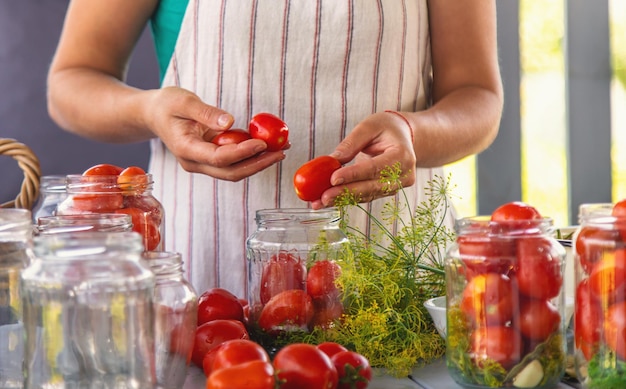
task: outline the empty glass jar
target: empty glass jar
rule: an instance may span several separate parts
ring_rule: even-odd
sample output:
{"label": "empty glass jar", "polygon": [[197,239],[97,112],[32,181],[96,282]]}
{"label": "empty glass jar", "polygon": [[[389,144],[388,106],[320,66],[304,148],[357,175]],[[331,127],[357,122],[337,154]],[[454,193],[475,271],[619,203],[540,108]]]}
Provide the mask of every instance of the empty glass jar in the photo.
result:
{"label": "empty glass jar", "polygon": [[[303,209],[274,209],[260,210],[256,212],[257,229],[247,240],[248,273],[249,283],[248,295],[249,309],[248,327],[251,338],[262,344],[271,354],[281,346],[281,336],[288,332],[299,331],[309,332],[315,326],[328,327],[343,314],[343,308],[341,292],[334,283],[334,279],[339,275],[340,269],[336,261],[348,246],[348,239],[339,227],[340,213],[336,208],[319,210]],[[319,282],[323,279],[328,282]]]}
{"label": "empty glass jar", "polygon": [[44,216],[39,218],[35,226],[35,234],[39,235],[48,234],[74,232],[92,232],[96,231],[103,232],[127,232],[132,231],[133,226],[131,216],[126,214],[93,213],[89,214],[64,215]]}
{"label": "empty glass jar", "polygon": [[31,212],[24,209],[6,209],[0,208],[0,388],[6,389],[11,388],[23,388],[24,330],[22,303],[19,286],[20,274],[29,263],[31,258],[32,238],[32,227]]}
{"label": "empty glass jar", "polygon": [[456,224],[457,239],[448,252],[446,260],[447,313],[446,362],[451,377],[461,386],[471,388],[505,387],[546,388],[556,387],[564,374],[566,347],[565,329],[568,321],[565,316],[563,282],[565,250],[552,235],[552,221],[548,219],[493,221],[488,217],[473,217],[458,220]]}
{"label": "empty glass jar", "polygon": [[133,232],[82,232],[41,235],[34,238],[34,258],[21,275],[22,300],[26,333],[25,361],[26,373],[25,387],[30,389],[41,388],[112,389],[151,389],[156,387],[154,347],[154,314],[153,307],[155,276],[141,256],[143,247],[141,234]]}
{"label": "empty glass jar", "polygon": [[180,389],[184,384],[194,344],[193,334],[195,330],[197,322],[198,299],[196,291],[183,275],[183,262],[180,254],[172,252],[146,252],[143,256],[156,276],[155,299],[155,348],[157,381],[159,388],[168,389]]}
{"label": "empty glass jar", "polygon": [[40,177],[40,185],[39,196],[36,203],[33,208],[32,212],[33,222],[35,225],[40,217],[54,215],[57,207],[66,197],[66,188],[65,175],[49,175]]}

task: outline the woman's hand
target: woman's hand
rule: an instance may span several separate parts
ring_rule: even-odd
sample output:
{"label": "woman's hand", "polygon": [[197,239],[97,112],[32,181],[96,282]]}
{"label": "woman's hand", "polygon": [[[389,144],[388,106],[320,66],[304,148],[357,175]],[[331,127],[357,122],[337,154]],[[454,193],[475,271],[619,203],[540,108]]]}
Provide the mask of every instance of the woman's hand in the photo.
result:
{"label": "woman's hand", "polygon": [[283,151],[273,152],[264,152],[268,146],[261,140],[253,139],[237,144],[218,146],[209,141],[220,132],[229,129],[233,124],[233,117],[228,113],[218,108],[203,103],[195,94],[177,87],[168,87],[153,91],[145,114],[147,123],[155,135],[159,137],[177,159],[183,168],[190,172],[205,174],[220,179],[231,181],[237,181],[250,176],[284,159],[285,155]]}
{"label": "woman's hand", "polygon": [[412,141],[411,129],[405,120],[393,113],[381,112],[369,116],[355,126],[348,136],[339,144],[331,155],[344,164],[354,160],[354,163],[343,167],[334,172],[331,178],[333,187],[324,192],[321,199],[310,204],[315,209],[319,209],[325,206],[331,206],[335,198],[341,194],[345,188],[359,195],[361,201],[366,202],[394,194],[399,188],[389,188],[388,184],[380,182],[380,174],[383,169],[399,162],[402,173],[400,178],[403,188],[415,184],[415,176],[416,158]]}

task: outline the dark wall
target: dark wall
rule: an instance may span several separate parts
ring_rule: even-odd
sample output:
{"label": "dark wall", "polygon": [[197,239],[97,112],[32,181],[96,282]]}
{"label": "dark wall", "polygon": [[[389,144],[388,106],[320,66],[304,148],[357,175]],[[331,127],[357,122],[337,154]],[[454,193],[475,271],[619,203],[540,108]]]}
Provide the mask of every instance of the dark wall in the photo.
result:
{"label": "dark wall", "polygon": [[[148,144],[119,145],[105,144],[84,139],[62,130],[52,122],[47,113],[46,104],[46,82],[47,70],[59,37],[68,0],[2,0],[0,4],[0,138],[12,138],[30,147],[40,160],[43,175],[79,173],[98,163],[111,163],[123,166],[137,165],[146,168],[149,154]],[[149,31],[146,32],[139,43],[131,63],[128,83],[143,88],[154,88],[158,86],[158,70]],[[0,203],[11,200],[18,194],[23,178],[23,174],[16,161],[7,156],[0,156]]]}

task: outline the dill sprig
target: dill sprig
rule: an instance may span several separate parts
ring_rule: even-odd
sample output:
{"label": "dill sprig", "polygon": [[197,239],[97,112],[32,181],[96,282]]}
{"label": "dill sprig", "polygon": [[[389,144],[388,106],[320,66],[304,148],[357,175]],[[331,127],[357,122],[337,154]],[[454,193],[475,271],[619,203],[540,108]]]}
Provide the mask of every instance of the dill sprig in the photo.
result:
{"label": "dill sprig", "polygon": [[[397,195],[385,204],[379,220],[360,204],[359,196],[347,191],[336,199],[336,205],[342,212],[341,227],[349,238],[349,249],[337,259],[343,271],[337,282],[344,292],[344,316],[327,329],[316,328],[299,340],[311,342],[334,341],[343,344],[367,357],[372,366],[383,368],[393,375],[406,376],[415,367],[441,357],[445,351],[445,343],[437,332],[424,304],[427,299],[445,294],[445,273],[444,269],[445,251],[454,238],[454,234],[443,222],[449,208],[450,180],[436,175],[428,184],[426,189],[427,199],[412,210],[400,180],[402,172],[399,163],[382,170],[380,180],[390,194],[397,190]],[[369,235],[350,224],[348,208],[355,208],[366,214],[374,227]]]}

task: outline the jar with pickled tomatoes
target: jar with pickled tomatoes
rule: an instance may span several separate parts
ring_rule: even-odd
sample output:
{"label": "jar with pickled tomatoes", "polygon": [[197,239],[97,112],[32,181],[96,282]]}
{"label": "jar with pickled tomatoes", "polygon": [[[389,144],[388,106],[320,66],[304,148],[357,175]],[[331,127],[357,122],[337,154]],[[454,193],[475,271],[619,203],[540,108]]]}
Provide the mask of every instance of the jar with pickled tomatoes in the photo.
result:
{"label": "jar with pickled tomatoes", "polygon": [[[563,270],[566,251],[551,234],[552,220],[541,216],[533,207],[523,203],[508,203],[499,208],[490,216],[464,218],[457,220],[455,228],[457,235],[456,241],[449,249],[446,259],[447,311],[446,362],[451,377],[461,386],[471,388],[503,387],[548,388],[555,387],[563,376],[566,351],[565,327],[568,320],[564,316]],[[526,207],[533,208],[533,212],[528,213]],[[502,212],[504,206],[510,208]]]}
{"label": "jar with pickled tomatoes", "polygon": [[574,242],[576,266],[576,289],[574,321],[575,364],[577,377],[584,388],[609,388],[626,387],[626,200],[615,203],[582,204],[579,209],[579,227],[574,235]]}
{"label": "jar with pickled tomatoes", "polygon": [[302,209],[269,209],[256,211],[257,229],[247,240],[248,274],[249,286],[248,290],[249,312],[247,319],[250,337],[264,346],[271,355],[289,341],[289,334],[295,332],[308,332],[316,327],[328,330],[343,313],[342,294],[335,282],[341,271],[337,260],[348,247],[348,239],[339,226],[340,212],[334,208],[320,210]]}
{"label": "jar with pickled tomatoes", "polygon": [[56,215],[63,215],[98,213],[113,213],[130,215],[132,220],[132,230],[141,234],[143,238],[144,247],[146,251],[160,251],[164,250],[163,240],[164,236],[164,211],[161,203],[152,195],[153,179],[151,174],[145,173],[140,167],[130,167],[123,169],[113,165],[103,164],[90,168],[81,175],[67,175],[66,180],[66,187],[67,197],[57,208]]}

